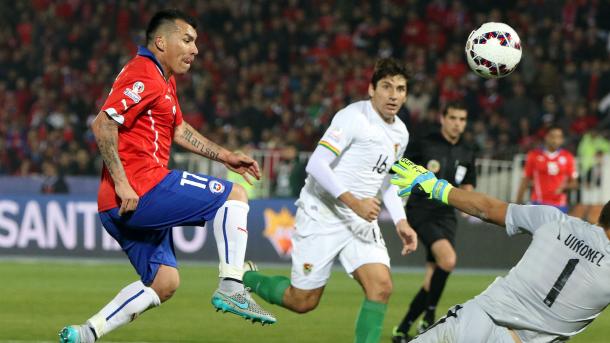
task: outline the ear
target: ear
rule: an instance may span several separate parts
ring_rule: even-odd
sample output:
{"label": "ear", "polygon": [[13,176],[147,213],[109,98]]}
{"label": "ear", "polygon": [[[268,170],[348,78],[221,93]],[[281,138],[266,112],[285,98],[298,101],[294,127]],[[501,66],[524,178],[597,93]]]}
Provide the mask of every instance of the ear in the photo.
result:
{"label": "ear", "polygon": [[165,41],[162,36],[156,36],[154,41],[155,43],[156,48],[160,51],[165,51],[166,44]]}
{"label": "ear", "polygon": [[369,96],[372,98],[374,94],[375,89],[373,88],[373,84],[371,83],[369,83],[368,92]]}

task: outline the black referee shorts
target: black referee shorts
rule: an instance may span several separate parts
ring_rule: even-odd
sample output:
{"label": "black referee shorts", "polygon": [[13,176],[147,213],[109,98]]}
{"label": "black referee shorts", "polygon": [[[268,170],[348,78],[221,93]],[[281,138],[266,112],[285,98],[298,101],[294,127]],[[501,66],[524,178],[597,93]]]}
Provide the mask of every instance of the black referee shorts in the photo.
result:
{"label": "black referee shorts", "polygon": [[454,248],[455,246],[455,239],[457,228],[457,220],[455,214],[435,216],[429,215],[421,215],[418,213],[412,213],[409,217],[409,213],[407,214],[409,223],[417,233],[419,240],[426,246],[427,261],[434,263],[435,261],[434,257],[431,251],[431,245],[435,242],[442,239],[447,239]]}

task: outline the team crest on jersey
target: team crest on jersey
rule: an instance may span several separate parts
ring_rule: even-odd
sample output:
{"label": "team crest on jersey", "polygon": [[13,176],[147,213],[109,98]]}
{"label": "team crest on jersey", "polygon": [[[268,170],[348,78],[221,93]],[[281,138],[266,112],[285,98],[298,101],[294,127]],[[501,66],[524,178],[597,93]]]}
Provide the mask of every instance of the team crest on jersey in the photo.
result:
{"label": "team crest on jersey", "polygon": [[429,160],[427,164],[426,169],[434,173],[436,173],[440,171],[440,162],[436,160]]}
{"label": "team crest on jersey", "polygon": [[305,275],[309,275],[311,272],[313,268],[313,265],[310,263],[304,263],[303,266],[303,271]]}
{"label": "team crest on jersey", "polygon": [[225,188],[223,184],[215,180],[213,180],[209,182],[209,188],[212,193],[221,193],[223,192]]}
{"label": "team crest on jersey", "polygon": [[263,211],[265,227],[263,234],[270,242],[280,257],[285,258],[290,258],[292,250],[292,236],[295,230],[295,219],[292,213],[286,208],[282,208],[278,213],[272,209],[268,208]]}
{"label": "team crest on jersey", "polygon": [[145,88],[144,83],[140,81],[136,81],[133,85],[131,89],[130,88],[126,88],[124,92],[124,96],[125,95],[131,99],[134,103],[138,103],[142,100],[139,94],[143,92]]}

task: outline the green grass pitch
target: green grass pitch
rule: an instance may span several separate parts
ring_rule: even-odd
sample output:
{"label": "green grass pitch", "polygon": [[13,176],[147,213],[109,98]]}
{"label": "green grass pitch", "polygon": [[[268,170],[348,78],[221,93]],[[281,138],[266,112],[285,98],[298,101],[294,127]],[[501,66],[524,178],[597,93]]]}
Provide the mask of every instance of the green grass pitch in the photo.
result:
{"label": "green grass pitch", "polygon": [[[263,343],[286,342],[353,342],[354,321],[363,295],[357,283],[349,278],[340,270],[335,271],[327,287],[320,305],[315,311],[304,315],[297,315],[275,306],[263,305],[277,315],[278,323],[270,326],[254,325],[233,315],[214,312],[209,300],[217,284],[217,268],[209,265],[186,264],[181,267],[181,287],[173,298],[159,308],[145,313],[134,322],[104,337],[102,342],[258,342]],[[128,263],[85,263],[1,260],[0,268],[0,342],[56,342],[58,331],[64,324],[83,322],[114,296],[119,289],[137,278]],[[419,288],[422,273],[394,273],[394,291],[385,321],[382,342],[390,342],[391,328],[399,322],[411,298]],[[445,312],[449,306],[467,300],[485,288],[493,279],[495,275],[473,275],[459,273],[451,277],[439,307],[439,314]],[[610,342],[610,315],[604,313],[583,333],[575,338],[572,342]],[[289,275],[289,267],[279,269],[269,269],[265,272]]]}

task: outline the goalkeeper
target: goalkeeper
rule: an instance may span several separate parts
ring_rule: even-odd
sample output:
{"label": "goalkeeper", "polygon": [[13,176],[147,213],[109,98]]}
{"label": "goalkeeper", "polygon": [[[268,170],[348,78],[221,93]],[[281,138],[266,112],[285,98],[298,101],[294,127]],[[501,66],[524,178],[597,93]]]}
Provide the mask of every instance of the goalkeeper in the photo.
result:
{"label": "goalkeeper", "polygon": [[518,264],[505,277],[499,277],[483,292],[465,303],[452,307],[447,314],[411,342],[549,342],[564,341],[581,332],[597,317],[610,302],[610,262],[606,257],[610,234],[610,202],[606,203],[599,218],[599,226],[593,225],[574,217],[568,216],[552,206],[509,204],[481,193],[465,191],[454,187],[445,180],[437,179],[432,172],[403,158],[391,167],[395,174],[390,182],[399,187],[399,196],[404,197],[416,192],[424,192],[431,199],[442,202],[486,221],[505,227],[509,236],[527,232],[533,236],[532,241]]}

